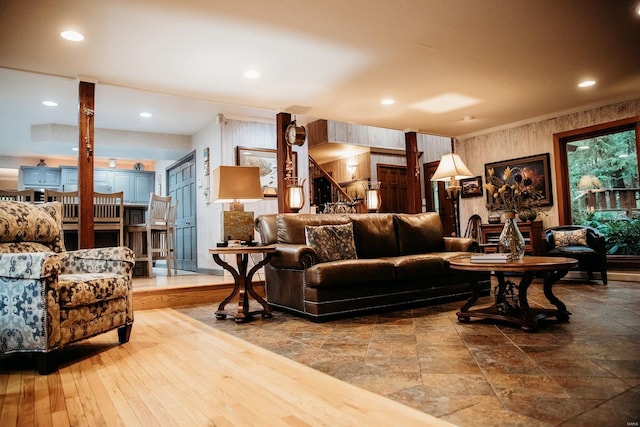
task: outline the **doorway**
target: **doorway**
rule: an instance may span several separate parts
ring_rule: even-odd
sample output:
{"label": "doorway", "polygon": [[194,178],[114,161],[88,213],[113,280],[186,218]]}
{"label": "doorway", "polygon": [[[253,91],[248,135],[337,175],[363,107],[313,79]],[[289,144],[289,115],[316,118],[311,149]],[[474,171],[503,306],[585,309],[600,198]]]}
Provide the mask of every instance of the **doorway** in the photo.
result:
{"label": "doorway", "polygon": [[380,193],[381,201],[379,212],[385,212],[406,213],[408,210],[407,187],[407,170],[406,166],[391,165],[383,164],[377,164],[377,175],[378,179],[381,183]]}
{"label": "doorway", "polygon": [[178,269],[189,271],[196,271],[197,267],[196,213],[196,173],[195,152],[192,152],[172,165],[167,170],[167,185],[168,193],[172,198],[178,202],[178,206],[176,218],[176,231],[177,245],[176,252]]}

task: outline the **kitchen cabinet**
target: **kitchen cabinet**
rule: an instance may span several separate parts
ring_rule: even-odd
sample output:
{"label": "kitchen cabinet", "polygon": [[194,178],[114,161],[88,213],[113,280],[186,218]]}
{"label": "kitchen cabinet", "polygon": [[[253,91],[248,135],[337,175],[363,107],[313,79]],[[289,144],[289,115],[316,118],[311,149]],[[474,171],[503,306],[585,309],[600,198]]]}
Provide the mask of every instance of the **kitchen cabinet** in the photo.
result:
{"label": "kitchen cabinet", "polygon": [[[94,192],[110,193],[122,191],[124,195],[124,203],[148,205],[150,194],[155,188],[155,172],[104,168],[94,168]],[[46,188],[62,191],[78,191],[78,169],[74,166],[62,166],[58,168],[21,166],[19,174],[19,189],[27,188],[42,189]]]}
{"label": "kitchen cabinet", "polygon": [[19,189],[42,189],[46,188],[51,189],[57,189],[60,187],[61,177],[61,172],[59,168],[43,167],[37,167],[21,166],[19,172]]}

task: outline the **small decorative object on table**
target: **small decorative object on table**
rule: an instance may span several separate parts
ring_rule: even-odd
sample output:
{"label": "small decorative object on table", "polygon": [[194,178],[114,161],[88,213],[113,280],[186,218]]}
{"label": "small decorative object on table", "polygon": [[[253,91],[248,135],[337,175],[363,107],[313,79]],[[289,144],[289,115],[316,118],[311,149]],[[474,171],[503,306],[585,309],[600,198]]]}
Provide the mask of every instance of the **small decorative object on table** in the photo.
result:
{"label": "small decorative object on table", "polygon": [[496,211],[491,211],[488,216],[488,223],[491,224],[499,224],[501,221],[501,216],[500,212]]}

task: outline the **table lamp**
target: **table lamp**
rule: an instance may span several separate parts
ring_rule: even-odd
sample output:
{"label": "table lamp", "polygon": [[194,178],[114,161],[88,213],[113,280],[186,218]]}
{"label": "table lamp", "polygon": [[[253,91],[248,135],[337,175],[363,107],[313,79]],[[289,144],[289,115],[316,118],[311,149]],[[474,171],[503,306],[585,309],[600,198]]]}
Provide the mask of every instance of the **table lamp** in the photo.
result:
{"label": "table lamp", "polygon": [[263,193],[260,182],[259,167],[239,166],[220,166],[213,171],[212,203],[230,203],[230,211],[222,211],[222,229],[224,240],[252,241],[254,234],[254,212],[245,212],[242,202],[247,203],[263,200]]}
{"label": "table lamp", "polygon": [[439,165],[431,179],[431,181],[437,181],[450,182],[446,189],[453,204],[454,218],[454,224],[456,235],[460,236],[460,228],[458,216],[458,198],[461,187],[458,181],[459,179],[470,178],[474,176],[469,170],[457,154],[453,153],[442,155]]}

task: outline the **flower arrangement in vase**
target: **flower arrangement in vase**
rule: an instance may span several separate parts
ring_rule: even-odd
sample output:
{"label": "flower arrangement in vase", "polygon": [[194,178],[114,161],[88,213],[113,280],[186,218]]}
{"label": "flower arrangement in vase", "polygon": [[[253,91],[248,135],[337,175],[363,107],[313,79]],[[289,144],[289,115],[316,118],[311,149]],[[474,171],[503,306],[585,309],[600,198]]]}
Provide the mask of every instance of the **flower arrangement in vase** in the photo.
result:
{"label": "flower arrangement in vase", "polygon": [[534,189],[532,179],[528,177],[519,169],[513,169],[507,166],[502,177],[496,176],[493,168],[489,168],[484,187],[491,196],[493,203],[486,205],[490,210],[504,211],[505,225],[498,240],[498,252],[511,253],[515,259],[522,259],[525,252],[525,242],[517,226],[515,218],[517,214],[526,220],[534,221],[538,214],[534,207],[539,206],[542,195]]}

